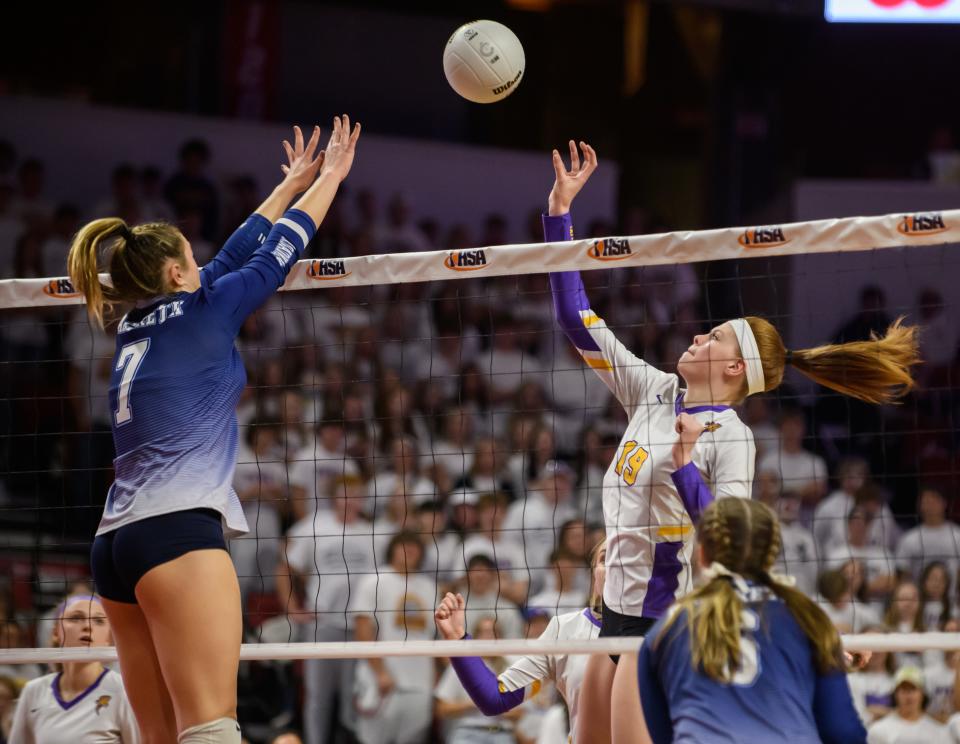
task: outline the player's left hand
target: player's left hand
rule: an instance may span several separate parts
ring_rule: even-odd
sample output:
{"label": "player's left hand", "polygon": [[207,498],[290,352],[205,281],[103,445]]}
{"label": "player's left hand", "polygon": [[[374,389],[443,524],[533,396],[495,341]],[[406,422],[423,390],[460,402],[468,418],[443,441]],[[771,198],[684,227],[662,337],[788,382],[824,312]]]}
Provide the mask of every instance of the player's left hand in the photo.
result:
{"label": "player's left hand", "polygon": [[693,449],[700,435],[705,430],[705,425],[692,415],[684,412],[677,417],[674,430],[680,435],[672,450],[672,456],[675,469],[679,469],[692,461]]}
{"label": "player's left hand", "polygon": [[294,143],[284,140],[282,144],[288,160],[287,165],[281,165],[281,169],[285,175],[283,183],[298,194],[302,193],[312,184],[324,162],[324,151],[316,152],[320,137],[320,126],[315,126],[309,141],[305,145],[303,134],[299,126],[294,126]]}
{"label": "player's left hand", "polygon": [[849,652],[844,651],[845,660],[849,671],[855,671],[865,668],[869,662],[873,654],[871,651]]}

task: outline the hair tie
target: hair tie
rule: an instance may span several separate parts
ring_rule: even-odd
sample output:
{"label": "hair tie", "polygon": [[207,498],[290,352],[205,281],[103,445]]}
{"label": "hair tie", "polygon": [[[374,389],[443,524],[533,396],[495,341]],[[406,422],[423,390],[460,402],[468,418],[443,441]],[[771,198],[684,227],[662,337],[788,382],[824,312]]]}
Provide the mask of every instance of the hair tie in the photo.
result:
{"label": "hair tie", "polygon": [[785,350],[785,365],[792,365],[793,361],[794,353],[790,350]]}
{"label": "hair tie", "polygon": [[124,241],[128,243],[133,243],[135,236],[131,228],[124,224],[121,229],[120,234]]}

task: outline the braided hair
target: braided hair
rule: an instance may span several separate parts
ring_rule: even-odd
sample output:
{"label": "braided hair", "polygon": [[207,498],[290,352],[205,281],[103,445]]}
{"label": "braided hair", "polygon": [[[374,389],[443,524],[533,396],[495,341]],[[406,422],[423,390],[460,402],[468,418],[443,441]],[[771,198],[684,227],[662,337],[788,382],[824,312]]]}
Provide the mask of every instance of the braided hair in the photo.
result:
{"label": "braided hair", "polygon": [[[814,656],[819,673],[843,668],[842,646],[837,631],[825,613],[810,599],[794,588],[772,578],[771,570],[782,548],[779,523],[773,511],[761,502],[736,498],[722,498],[712,503],[703,514],[698,529],[698,536],[706,562],[722,564],[728,572],[765,587],[782,600],[814,648]],[[688,627],[693,665],[704,674],[720,682],[729,682],[741,664],[740,638],[744,600],[736,590],[731,576],[718,574],[701,587],[677,602],[655,643],[659,643],[673,623],[683,616]]]}

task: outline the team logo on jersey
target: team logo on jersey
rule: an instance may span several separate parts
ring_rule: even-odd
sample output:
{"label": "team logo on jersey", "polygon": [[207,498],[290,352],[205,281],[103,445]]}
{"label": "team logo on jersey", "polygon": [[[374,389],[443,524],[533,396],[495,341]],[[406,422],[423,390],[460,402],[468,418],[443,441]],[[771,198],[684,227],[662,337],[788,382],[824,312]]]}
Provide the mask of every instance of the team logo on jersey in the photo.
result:
{"label": "team logo on jersey", "polygon": [[923,214],[904,215],[897,227],[898,232],[906,236],[913,236],[934,234],[943,232],[949,229],[940,213],[927,213]]}
{"label": "team logo on jersey", "polygon": [[81,296],[81,293],[77,292],[69,279],[65,278],[51,280],[44,285],[43,290],[44,294],[59,299],[68,299]]}
{"label": "team logo on jersey", "polygon": [[346,265],[344,260],[336,259],[321,259],[319,260],[313,260],[308,263],[306,274],[310,278],[316,280],[334,280],[343,278],[353,273],[346,270]]}
{"label": "team logo on jersey", "polygon": [[618,261],[630,257],[632,253],[628,240],[624,239],[610,238],[602,240],[594,241],[588,249],[587,254],[591,259],[602,261]]}
{"label": "team logo on jersey", "polygon": [[486,268],[488,262],[484,249],[473,249],[471,250],[462,250],[449,252],[444,260],[444,266],[448,269],[455,271],[474,271]]}
{"label": "team logo on jersey", "polygon": [[790,242],[781,226],[772,226],[770,227],[759,227],[745,230],[739,237],[738,241],[742,247],[749,249],[760,249],[778,247]]}
{"label": "team logo on jersey", "polygon": [[703,432],[714,432],[718,430],[722,425],[718,423],[714,422],[708,422],[704,427]]}
{"label": "team logo on jersey", "polygon": [[98,716],[101,710],[107,708],[111,700],[112,699],[110,695],[102,695],[96,699],[96,707],[95,711]]}

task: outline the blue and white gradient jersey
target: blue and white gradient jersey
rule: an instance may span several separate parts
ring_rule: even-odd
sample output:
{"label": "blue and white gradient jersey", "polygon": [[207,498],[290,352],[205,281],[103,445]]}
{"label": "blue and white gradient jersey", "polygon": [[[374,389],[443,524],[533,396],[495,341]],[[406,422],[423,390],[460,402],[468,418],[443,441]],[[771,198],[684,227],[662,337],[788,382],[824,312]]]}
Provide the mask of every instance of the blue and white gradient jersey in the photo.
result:
{"label": "blue and white gradient jersey", "polygon": [[[750,498],[756,455],[752,432],[729,406],[684,406],[680,377],[655,369],[627,349],[590,307],[579,272],[551,273],[550,278],[555,311],[559,324],[584,360],[600,377],[624,408],[629,419],[616,454],[603,479],[602,502],[607,541],[606,576],[603,597],[605,605],[619,614],[654,619],[660,618],[675,599],[692,590],[691,564],[695,526],[704,508],[716,497]],[[674,468],[672,450],[678,436],[674,426],[680,412],[691,414],[706,427],[694,447],[692,463],[678,470]],[[543,217],[545,238],[548,242],[573,238],[571,216]]]}
{"label": "blue and white gradient jersey", "polygon": [[640,695],[647,726],[654,744],[832,744],[864,744],[867,735],[854,706],[845,674],[840,670],[823,675],[815,668],[813,647],[784,603],[763,587],[750,587],[741,617],[741,665],[729,684],[718,682],[692,667],[690,638],[685,609],[664,633],[665,618],[657,622],[647,635],[640,650],[638,673]]}
{"label": "blue and white gradient jersey", "polygon": [[201,287],[193,293],[183,292],[162,297],[128,313],[119,324],[109,392],[115,448],[115,481],[110,488],[98,535],[145,518],[188,509],[209,508],[222,514],[227,538],[249,530],[232,483],[238,447],[238,430],[235,409],[246,380],[245,369],[233,342],[242,324],[282,283],[316,230],[311,218],[300,210],[290,210],[274,225],[258,214],[251,215],[235,232],[214,259],[201,270]]}

